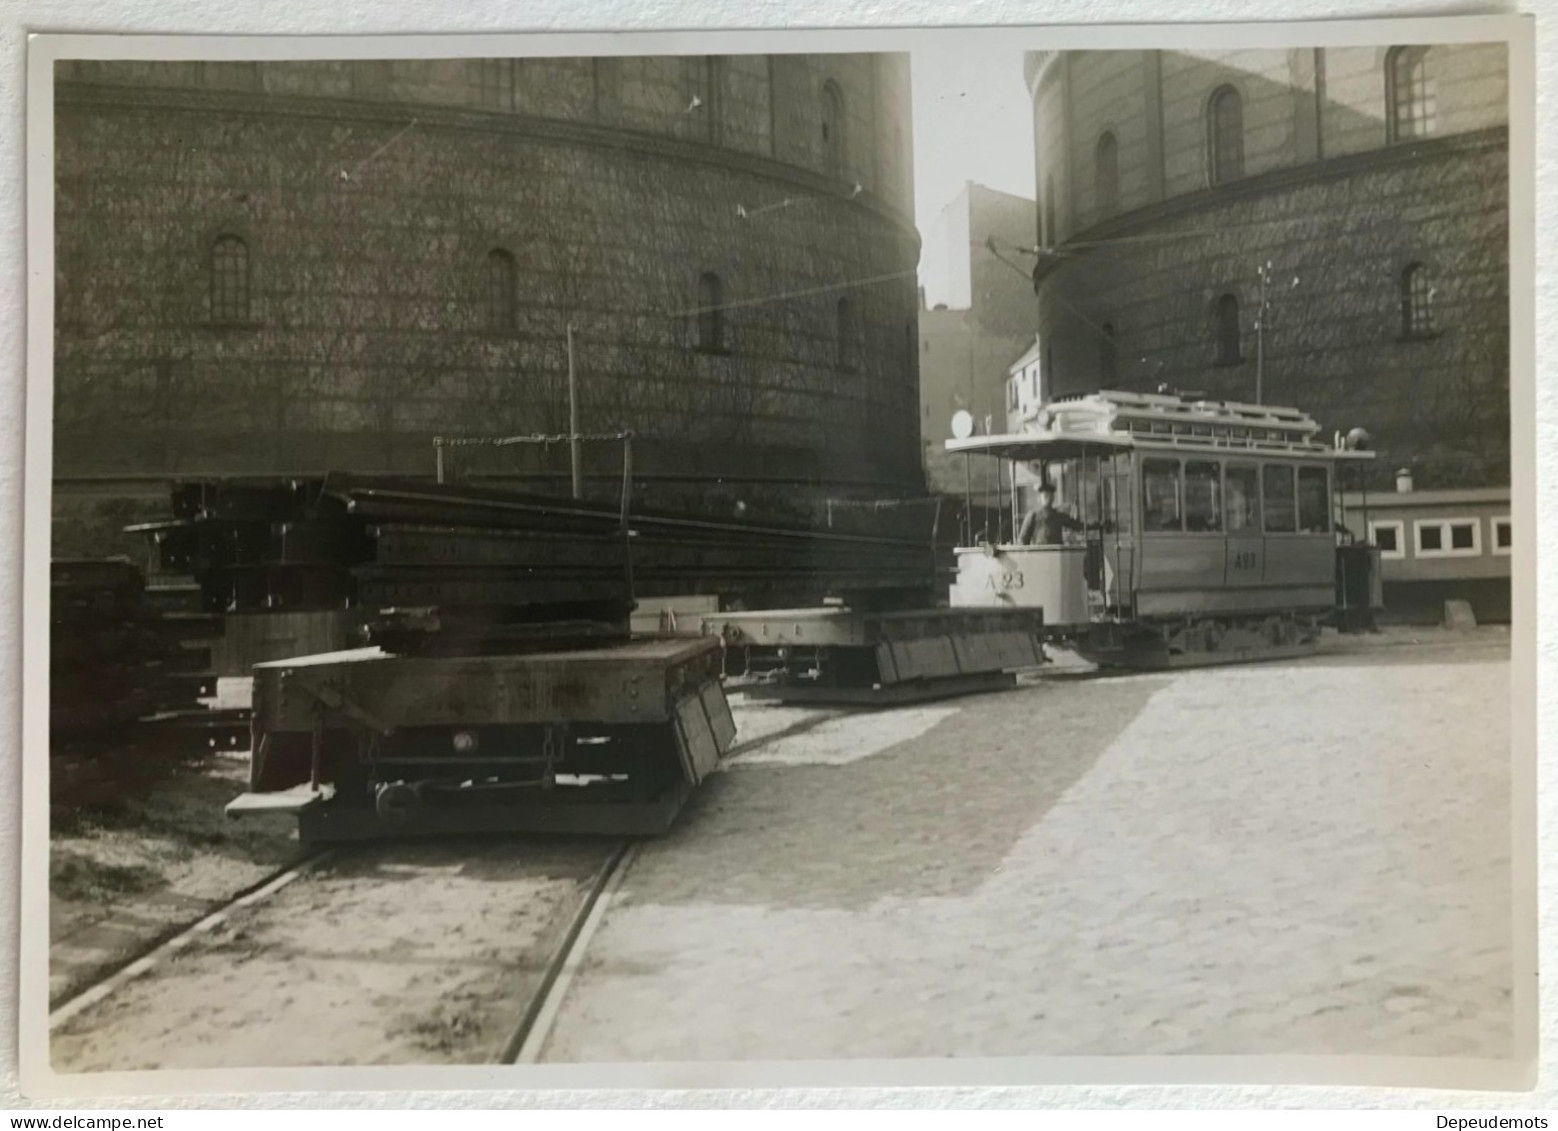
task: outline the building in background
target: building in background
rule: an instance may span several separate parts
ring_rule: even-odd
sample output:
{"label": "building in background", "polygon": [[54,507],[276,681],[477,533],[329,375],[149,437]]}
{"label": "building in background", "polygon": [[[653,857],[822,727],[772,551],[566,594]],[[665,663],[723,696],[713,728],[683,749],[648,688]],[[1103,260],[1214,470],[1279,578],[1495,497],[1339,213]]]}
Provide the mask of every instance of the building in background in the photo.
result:
{"label": "building in background", "polygon": [[1052,397],[1043,370],[1043,341],[1036,335],[1027,350],[1013,361],[1007,368],[1005,430],[1010,433],[1037,430],[1038,409]]}
{"label": "building in background", "polygon": [[1383,483],[1399,465],[1412,468],[1419,488],[1495,486],[1509,482],[1508,83],[1504,45],[1469,45],[1186,52],[1148,51],[1037,53],[1027,56],[1026,75],[1033,99],[1041,255],[1035,272],[1044,368],[1056,394],[1106,387],[1148,391],[1162,385],[1228,398],[1300,406],[1329,429],[1368,428],[1383,456],[1375,471]]}
{"label": "building in background", "polygon": [[[936,492],[961,495],[969,485],[963,457],[950,457],[944,450],[953,414],[964,409],[974,415],[981,429],[1003,430],[1007,419],[1006,388],[1009,366],[1033,343],[1038,314],[1032,286],[1024,273],[1031,260],[1018,249],[1033,247],[1035,202],[969,182],[924,235],[923,266],[927,285],[920,314],[920,428],[928,484]],[[976,494],[988,493],[994,461],[978,460],[972,470]]]}
{"label": "building in background", "polygon": [[[419,59],[349,62],[68,62],[57,69],[55,455],[58,552],[103,552],[95,537],[143,509],[164,508],[166,478],[349,471],[432,475],[435,436],[561,433],[568,429],[568,327],[572,324],[582,431],[635,433],[635,475],[644,501],[673,506],[721,492],[761,513],[802,510],[824,498],[898,497],[923,491],[918,438],[916,261],[907,55],[836,55],[585,59]],[[546,459],[486,465],[487,470],[567,477],[565,451]],[[614,490],[617,453],[591,447],[586,471]]]}

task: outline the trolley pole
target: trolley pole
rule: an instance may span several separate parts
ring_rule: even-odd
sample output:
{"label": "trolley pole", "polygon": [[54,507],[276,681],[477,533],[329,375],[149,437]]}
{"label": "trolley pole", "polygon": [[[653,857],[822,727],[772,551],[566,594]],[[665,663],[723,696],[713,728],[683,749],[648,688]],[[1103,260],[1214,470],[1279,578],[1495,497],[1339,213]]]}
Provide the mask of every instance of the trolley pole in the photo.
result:
{"label": "trolley pole", "polygon": [[577,392],[574,343],[574,327],[571,321],[566,326],[568,378],[570,450],[572,497],[577,500],[582,497],[581,451],[580,447]]}

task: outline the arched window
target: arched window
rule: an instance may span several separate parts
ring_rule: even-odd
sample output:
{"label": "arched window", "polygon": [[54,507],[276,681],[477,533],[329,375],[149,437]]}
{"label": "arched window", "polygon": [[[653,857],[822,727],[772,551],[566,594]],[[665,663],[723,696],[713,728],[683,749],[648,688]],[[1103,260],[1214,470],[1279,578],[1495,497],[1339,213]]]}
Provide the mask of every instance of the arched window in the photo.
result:
{"label": "arched window", "polygon": [[1099,361],[1100,381],[1106,385],[1115,381],[1117,373],[1117,348],[1115,325],[1105,322],[1101,328],[1101,336],[1099,348]]}
{"label": "arched window", "polygon": [[724,61],[717,55],[709,55],[703,62],[703,102],[704,136],[718,146],[724,139]]}
{"label": "arched window", "polygon": [[1117,210],[1119,202],[1119,182],[1118,149],[1116,138],[1112,132],[1106,132],[1099,138],[1096,148],[1095,171],[1096,180],[1095,187],[1100,218],[1107,218]]}
{"label": "arched window", "polygon": [[1236,364],[1242,360],[1240,310],[1237,297],[1229,292],[1217,297],[1214,306],[1215,339],[1217,364]]}
{"label": "arched window", "polygon": [[499,332],[512,331],[515,327],[516,318],[515,303],[516,297],[517,267],[513,255],[504,249],[492,249],[488,254],[485,267],[485,316],[486,328],[490,331]]}
{"label": "arched window", "polygon": [[724,322],[722,281],[716,273],[708,272],[700,276],[698,290],[698,349],[715,353],[724,349]]}
{"label": "arched window", "polygon": [[1209,171],[1210,183],[1214,185],[1222,184],[1243,177],[1244,161],[1242,97],[1232,86],[1224,86],[1214,93],[1208,105]]}
{"label": "arched window", "polygon": [[516,61],[512,59],[477,59],[469,61],[469,65],[474,68],[471,83],[476,104],[484,108],[510,110],[514,109],[515,73]]}
{"label": "arched window", "polygon": [[1436,293],[1429,270],[1422,262],[1414,262],[1403,270],[1400,281],[1402,321],[1402,334],[1406,337],[1419,337],[1431,334],[1436,329],[1432,303]]}
{"label": "arched window", "polygon": [[1045,246],[1054,246],[1059,242],[1056,215],[1056,204],[1055,187],[1053,175],[1048,175],[1045,182],[1044,199],[1043,242]]}
{"label": "arched window", "polygon": [[1391,48],[1386,60],[1387,114],[1391,141],[1402,141],[1429,136],[1434,130],[1436,106],[1434,86],[1428,70],[1429,48],[1420,46]]}
{"label": "arched window", "polygon": [[218,323],[247,323],[251,318],[250,285],[250,259],[247,244],[242,238],[231,234],[218,237],[211,248],[210,313],[212,321]]}
{"label": "arched window", "polygon": [[836,363],[839,370],[852,371],[856,368],[856,337],[857,331],[854,308],[850,299],[846,297],[838,300],[836,311]]}
{"label": "arched window", "polygon": [[842,92],[836,83],[830,80],[823,85],[821,105],[821,136],[824,171],[831,177],[841,177],[844,170],[844,104]]}

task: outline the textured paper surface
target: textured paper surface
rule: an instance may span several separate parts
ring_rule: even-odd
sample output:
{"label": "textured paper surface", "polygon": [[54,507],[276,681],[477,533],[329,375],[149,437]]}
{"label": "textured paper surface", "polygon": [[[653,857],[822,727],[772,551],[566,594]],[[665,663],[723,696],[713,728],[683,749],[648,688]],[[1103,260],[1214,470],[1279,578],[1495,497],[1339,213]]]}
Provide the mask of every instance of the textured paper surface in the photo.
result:
{"label": "textured paper surface", "polygon": [[[172,0],[25,0],[8,8],[0,76],[11,127],[0,136],[5,207],[1,228],[7,284],[1,288],[0,355],[6,360],[0,403],[5,455],[0,460],[0,538],[12,552],[0,580],[0,634],[13,674],[0,696],[7,804],[0,808],[0,864],[13,879],[0,913],[6,960],[0,978],[5,1016],[16,1017],[18,904],[14,879],[20,871],[21,558],[27,290],[23,128],[27,33],[46,31],[318,35],[516,32],[540,30],[640,30],[906,26],[1240,20],[1259,10],[1244,2],[1120,2],[1057,0],[1040,5],[946,0],[935,5],[907,0],[846,5],[811,2],[756,9],[733,2],[599,0],[595,3],[474,1],[434,8],[401,0],[361,0],[348,11],[298,0],[280,0],[263,6]],[[770,1090],[504,1093],[484,1090],[415,1095],[389,1092],[351,1095],[339,1092],[242,1095],[240,1081],[231,1095],[141,1097],[124,1104],[102,1096],[82,1105],[176,1108],[243,1105],[259,1107],[400,1106],[436,1107],[547,1106],[827,1106],[844,1103],[891,1107],[1018,1106],[1546,1107],[1558,1097],[1548,1051],[1536,1093],[1489,1094],[1252,1086],[1115,1086],[774,1091]],[[1536,419],[1540,589],[1550,596],[1557,543],[1552,482],[1558,458],[1553,432],[1558,393],[1538,363]],[[1363,0],[1289,0],[1279,11],[1287,19],[1454,14],[1455,9],[1431,2],[1368,3]],[[1550,100],[1537,108],[1537,215],[1546,216],[1554,204]],[[1558,283],[1539,277],[1536,292],[1536,357],[1547,358],[1558,337],[1547,312],[1558,297]],[[16,1029],[0,1025],[0,1067],[8,1107],[18,1103]],[[1537,28],[1539,86],[1549,92],[1558,72],[1551,19]],[[1544,687],[1558,670],[1558,633],[1550,620],[1538,637],[1537,679]],[[1548,736],[1558,730],[1558,706],[1542,705],[1537,729]],[[1529,2],[1461,8],[1470,13],[1535,11]],[[1544,265],[1553,247],[1549,224],[1538,226],[1537,261]],[[1544,876],[1542,920],[1548,920],[1558,882]],[[1544,1047],[1558,1034],[1549,1008],[1542,1027]],[[1549,828],[1541,842],[1543,860],[1558,838]],[[1517,338],[1526,326],[1517,303],[1513,324]],[[1549,788],[1540,804],[1543,815],[1554,809]]]}

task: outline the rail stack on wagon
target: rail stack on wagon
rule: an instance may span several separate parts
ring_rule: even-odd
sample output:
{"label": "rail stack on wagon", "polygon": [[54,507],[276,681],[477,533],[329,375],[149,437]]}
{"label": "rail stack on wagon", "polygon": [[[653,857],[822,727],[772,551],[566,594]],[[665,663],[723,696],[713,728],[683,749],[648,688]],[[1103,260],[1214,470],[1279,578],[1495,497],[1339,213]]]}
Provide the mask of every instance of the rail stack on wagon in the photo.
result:
{"label": "rail stack on wagon", "polygon": [[241,748],[247,742],[247,713],[213,710],[201,701],[215,693],[215,678],[210,670],[210,645],[223,629],[219,618],[157,608],[149,597],[144,573],[125,560],[56,560],[51,564],[50,701],[51,801],[61,808],[109,806],[181,762],[218,749]]}
{"label": "rail stack on wagon", "polygon": [[[306,839],[335,840],[399,833],[493,830],[656,832],[668,826],[683,802],[732,744],[735,729],[722,688],[727,633],[695,623],[678,636],[632,636],[630,615],[638,598],[712,595],[753,605],[820,605],[828,597],[871,618],[934,604],[937,579],[931,537],[732,521],[703,515],[631,511],[627,496],[601,502],[489,487],[333,474],[284,484],[208,483],[178,485],[174,518],[139,528],[156,541],[164,567],[196,577],[207,609],[238,613],[335,607],[349,610],[358,646],[256,664],[251,792],[233,804],[234,814],[275,808],[296,812]],[[906,676],[922,680],[929,668],[907,663],[929,635],[923,616],[907,626],[915,639],[896,642]]]}

